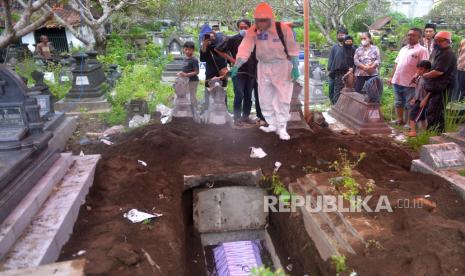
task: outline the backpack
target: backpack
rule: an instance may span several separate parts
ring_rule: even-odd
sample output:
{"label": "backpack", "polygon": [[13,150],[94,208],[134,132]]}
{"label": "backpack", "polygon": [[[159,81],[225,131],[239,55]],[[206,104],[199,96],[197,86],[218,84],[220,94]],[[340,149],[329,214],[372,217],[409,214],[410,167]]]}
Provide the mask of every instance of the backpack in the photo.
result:
{"label": "backpack", "polygon": [[380,103],[381,95],[382,97],[383,88],[383,84],[381,79],[377,76],[375,76],[366,81],[362,89],[362,93],[365,94],[365,102],[372,103]]}

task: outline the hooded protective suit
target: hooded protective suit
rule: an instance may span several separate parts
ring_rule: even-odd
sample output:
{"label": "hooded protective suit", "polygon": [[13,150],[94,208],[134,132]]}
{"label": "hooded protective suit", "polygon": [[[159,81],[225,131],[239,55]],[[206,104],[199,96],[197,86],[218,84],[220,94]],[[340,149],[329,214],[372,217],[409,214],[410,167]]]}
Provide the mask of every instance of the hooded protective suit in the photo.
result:
{"label": "hooded protective suit", "polygon": [[236,64],[232,70],[232,75],[234,78],[234,73],[242,64],[248,60],[255,47],[258,61],[258,67],[257,78],[259,90],[260,105],[263,115],[270,126],[259,128],[266,132],[275,132],[279,135],[281,139],[287,140],[290,138],[286,130],[287,123],[290,118],[290,105],[293,89],[293,82],[298,76],[298,60],[299,50],[296,43],[292,29],[287,24],[281,24],[281,28],[283,33],[289,56],[291,60],[287,56],[282,42],[277,32],[275,19],[271,7],[265,3],[260,3],[257,7],[254,15],[255,19],[271,19],[271,27],[265,31],[258,30],[255,25],[248,30],[240,46],[238,51]]}

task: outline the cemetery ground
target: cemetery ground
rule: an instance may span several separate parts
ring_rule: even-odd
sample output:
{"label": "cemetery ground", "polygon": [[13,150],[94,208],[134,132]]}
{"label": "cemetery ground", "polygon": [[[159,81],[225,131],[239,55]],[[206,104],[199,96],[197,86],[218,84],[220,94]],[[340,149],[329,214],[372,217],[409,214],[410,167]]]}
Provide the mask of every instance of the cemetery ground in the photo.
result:
{"label": "cemetery ground", "polygon": [[[116,144],[108,146],[103,143],[81,146],[78,139],[71,139],[69,146],[76,154],[82,150],[85,154],[102,153],[102,158],[97,169],[94,184],[79,214],[72,236],[63,249],[59,260],[86,258],[86,275],[207,275],[200,239],[193,229],[192,193],[184,190],[183,176],[238,172],[261,168],[265,176],[272,176],[276,160],[283,163],[277,174],[285,186],[308,173],[329,171],[328,164],[340,158],[340,149],[346,149],[350,157],[355,157],[364,152],[366,156],[355,169],[365,177],[374,180],[377,186],[372,196],[388,195],[395,212],[365,213],[361,216],[370,223],[363,233],[366,243],[355,248],[356,254],[347,254],[342,276],[354,271],[361,275],[463,275],[465,271],[465,201],[439,177],[410,172],[411,161],[419,156],[416,152],[388,138],[338,133],[325,129],[311,131],[291,130],[292,140],[283,142],[274,135],[265,134],[256,129],[233,129],[228,126],[199,125],[188,119],[175,119],[167,125],[160,124],[157,117],[151,124],[111,138]],[[322,261],[318,256],[314,242],[306,235],[301,212],[289,213],[269,213],[268,229],[282,265],[290,275],[334,275],[337,271],[332,260]],[[122,214],[133,208],[164,215],[144,223],[134,224],[124,218]],[[396,199],[414,199],[423,198],[424,208],[404,208],[395,205]],[[262,159],[250,159],[251,146],[262,148],[268,155]],[[98,131],[102,126],[89,124],[79,131]],[[262,185],[272,193],[268,182],[263,180]],[[154,263],[149,262],[145,252],[149,254]],[[75,254],[85,249],[83,256]],[[144,161],[148,166],[141,165],[138,160]]]}

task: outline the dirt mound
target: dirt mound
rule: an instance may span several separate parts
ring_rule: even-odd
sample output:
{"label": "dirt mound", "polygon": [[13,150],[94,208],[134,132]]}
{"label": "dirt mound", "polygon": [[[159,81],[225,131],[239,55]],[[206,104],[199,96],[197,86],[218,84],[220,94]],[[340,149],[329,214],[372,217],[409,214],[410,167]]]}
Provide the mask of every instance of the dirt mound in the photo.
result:
{"label": "dirt mound", "polygon": [[[81,209],[72,237],[63,250],[60,260],[71,259],[78,250],[87,250],[83,256],[88,260],[86,267],[88,274],[129,275],[202,275],[205,269],[198,241],[191,231],[191,220],[186,196],[183,192],[183,175],[229,172],[261,168],[267,176],[272,173],[275,161],[283,162],[279,174],[286,184],[306,174],[308,167],[328,171],[328,163],[338,158],[339,148],[344,148],[353,156],[365,151],[367,156],[359,165],[358,169],[364,176],[375,180],[379,190],[374,194],[388,193],[390,199],[431,196],[430,200],[436,204],[435,209],[395,209],[394,213],[374,216],[383,227],[383,231],[373,236],[375,246],[357,248],[358,255],[348,257],[348,267],[364,275],[465,275],[465,203],[445,183],[436,177],[416,174],[409,171],[411,161],[417,154],[385,138],[338,134],[323,128],[314,133],[301,131],[291,132],[292,140],[284,142],[279,140],[276,135],[262,133],[257,129],[244,129],[236,130],[226,126],[207,126],[195,124],[188,120],[176,120],[168,125],[151,125],[120,136],[114,146],[93,147],[91,152],[103,152],[103,158],[97,169],[95,181],[85,204]],[[296,214],[272,214],[270,218],[271,231],[284,266],[291,265],[290,275],[335,275],[332,266],[317,259],[312,243],[305,237],[302,223]],[[158,218],[149,224],[134,224],[123,218],[123,213],[133,208],[150,212],[162,213],[163,217]],[[263,159],[251,159],[249,155],[251,146],[260,147],[269,155]],[[152,266],[143,251],[148,253],[156,264]],[[144,161],[148,166],[142,165],[138,160]]]}

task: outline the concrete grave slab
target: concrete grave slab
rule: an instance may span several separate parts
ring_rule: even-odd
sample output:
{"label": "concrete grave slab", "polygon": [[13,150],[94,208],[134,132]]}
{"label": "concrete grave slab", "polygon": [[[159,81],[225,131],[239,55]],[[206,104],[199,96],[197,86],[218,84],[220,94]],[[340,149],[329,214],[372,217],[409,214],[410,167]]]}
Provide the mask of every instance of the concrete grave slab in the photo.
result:
{"label": "concrete grave slab", "polygon": [[49,264],[36,267],[21,269],[4,271],[0,273],[3,276],[26,276],[24,275],[33,276],[43,276],[47,275],[62,276],[85,276],[84,270],[86,261],[87,260],[83,259],[61,262]]}
{"label": "concrete grave slab", "polygon": [[[363,232],[369,232],[372,227],[364,218],[356,218],[352,215],[346,216],[338,210],[331,212],[314,212],[307,206],[297,207],[302,215],[305,230],[310,238],[313,242],[320,256],[323,260],[327,260],[333,255],[343,255],[356,253],[354,249],[356,245],[364,245],[365,241],[358,229],[363,229]],[[298,179],[297,182],[289,184],[289,191],[293,194],[303,196],[310,200],[311,207],[316,208],[317,196],[333,195],[330,189],[329,179],[337,175],[332,172],[327,173],[322,173],[310,174]],[[360,183],[368,181],[365,177],[356,171],[353,171],[354,178]]]}
{"label": "concrete grave slab", "polygon": [[251,230],[264,229],[267,221],[267,215],[269,214],[264,212],[264,197],[266,194],[263,189],[254,187],[244,187],[235,186],[231,187],[225,187],[213,189],[201,190],[194,190],[194,224],[196,229],[201,233],[212,233],[233,231],[246,230]]}
{"label": "concrete grave slab", "polygon": [[26,228],[30,223],[48,197],[54,187],[59,183],[70,167],[74,162],[71,153],[64,153],[53,165],[49,170],[37,183],[9,216],[5,220],[0,227],[0,259],[2,259],[14,244],[16,240],[20,238]]}
{"label": "concrete grave slab", "polygon": [[215,187],[215,182],[216,184],[227,183],[233,183],[239,186],[252,186],[257,187],[263,175],[261,168],[256,170],[227,173],[210,174],[202,175],[184,175],[184,188],[185,190],[198,187],[203,186]]}
{"label": "concrete grave slab", "polygon": [[81,204],[85,202],[85,198],[93,181],[96,165],[101,155],[89,155],[73,157],[75,163],[51,193],[39,211],[35,216],[11,249],[1,261],[0,270],[6,270],[33,267],[53,262],[58,258],[62,247],[69,238],[78,215]]}
{"label": "concrete grave slab", "polygon": [[465,178],[459,173],[465,170],[465,156],[460,147],[454,143],[444,143],[442,144],[432,144],[423,146],[420,152],[420,159],[412,161],[411,167],[411,171],[427,174],[430,174],[438,176],[447,181],[453,189],[457,191],[463,198],[465,201]]}

